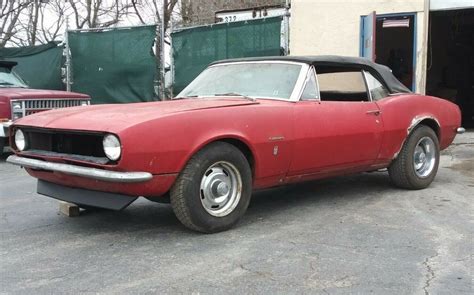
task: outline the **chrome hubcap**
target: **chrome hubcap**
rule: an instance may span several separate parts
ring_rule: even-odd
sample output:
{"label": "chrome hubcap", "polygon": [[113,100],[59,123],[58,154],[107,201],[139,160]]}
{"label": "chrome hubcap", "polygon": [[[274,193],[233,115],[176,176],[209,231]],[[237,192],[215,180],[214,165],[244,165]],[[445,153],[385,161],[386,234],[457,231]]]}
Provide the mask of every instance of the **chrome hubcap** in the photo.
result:
{"label": "chrome hubcap", "polygon": [[413,164],[415,172],[418,177],[424,178],[429,176],[433,170],[435,166],[436,160],[436,150],[435,145],[432,139],[428,137],[422,137],[418,142],[415,149],[413,156]]}
{"label": "chrome hubcap", "polygon": [[207,169],[201,181],[200,190],[201,203],[206,211],[213,216],[220,217],[226,216],[233,211],[240,201],[242,189],[242,181],[240,173],[235,166],[228,162],[222,161],[214,164]]}

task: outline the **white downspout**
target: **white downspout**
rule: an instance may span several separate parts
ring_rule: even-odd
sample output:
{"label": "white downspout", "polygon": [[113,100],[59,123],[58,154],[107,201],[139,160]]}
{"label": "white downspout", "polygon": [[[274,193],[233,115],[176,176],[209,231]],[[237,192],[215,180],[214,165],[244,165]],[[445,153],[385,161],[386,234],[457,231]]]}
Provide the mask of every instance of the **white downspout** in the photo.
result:
{"label": "white downspout", "polygon": [[421,73],[421,77],[418,92],[422,94],[426,94],[427,76],[427,71],[428,49],[429,27],[430,4],[430,0],[424,0],[424,5],[423,18],[424,22],[423,27],[423,34],[422,51],[421,49],[422,54]]}

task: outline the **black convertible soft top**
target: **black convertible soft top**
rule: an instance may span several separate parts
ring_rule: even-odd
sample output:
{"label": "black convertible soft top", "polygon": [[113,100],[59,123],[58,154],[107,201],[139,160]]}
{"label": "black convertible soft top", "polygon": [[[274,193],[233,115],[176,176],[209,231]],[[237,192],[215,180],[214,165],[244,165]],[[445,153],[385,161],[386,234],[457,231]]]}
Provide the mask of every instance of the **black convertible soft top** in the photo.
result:
{"label": "black convertible soft top", "polygon": [[391,94],[400,93],[410,93],[411,91],[396,78],[388,67],[371,61],[365,58],[327,55],[320,56],[281,56],[259,57],[255,57],[223,60],[212,63],[211,65],[233,62],[258,61],[289,61],[305,63],[315,66],[316,68],[321,67],[348,67],[367,70],[373,75],[381,80],[388,89]]}

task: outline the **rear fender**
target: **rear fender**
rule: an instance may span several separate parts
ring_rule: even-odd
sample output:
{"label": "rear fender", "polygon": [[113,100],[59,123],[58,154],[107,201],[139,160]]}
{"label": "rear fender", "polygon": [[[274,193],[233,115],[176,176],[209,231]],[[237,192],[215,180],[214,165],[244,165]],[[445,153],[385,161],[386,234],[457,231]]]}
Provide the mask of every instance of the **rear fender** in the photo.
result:
{"label": "rear fender", "polygon": [[[399,148],[395,154],[394,153],[393,159],[396,159],[398,156],[406,141],[414,130],[423,122],[426,121],[436,125],[436,129],[434,129],[434,130],[437,135],[439,140],[441,137],[441,126],[438,119],[432,115],[423,115],[421,116],[417,116],[413,118],[410,124],[407,129],[407,134],[405,138],[402,142]],[[432,128],[433,126],[429,125],[428,126]]]}

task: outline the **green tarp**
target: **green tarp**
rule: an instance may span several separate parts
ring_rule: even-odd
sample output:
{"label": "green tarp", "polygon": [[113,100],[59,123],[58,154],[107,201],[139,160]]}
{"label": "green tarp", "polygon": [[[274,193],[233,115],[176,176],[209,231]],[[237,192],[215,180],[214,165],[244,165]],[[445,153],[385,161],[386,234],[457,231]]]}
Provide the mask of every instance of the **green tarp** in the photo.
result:
{"label": "green tarp", "polygon": [[174,64],[174,81],[173,90],[176,95],[183,89],[210,63],[214,61],[229,58],[282,55],[282,51],[280,42],[281,38],[281,30],[282,16],[262,19],[212,25],[185,29],[172,33],[172,45]]}
{"label": "green tarp", "polygon": [[42,89],[63,90],[66,86],[62,83],[61,76],[61,71],[63,48],[56,43],[50,43],[43,45],[26,47],[10,48],[6,48],[0,49],[0,60],[16,61],[19,64],[13,70],[24,79],[31,88]]}
{"label": "green tarp", "polygon": [[156,60],[152,50],[156,32],[156,26],[147,26],[132,28],[122,28],[105,31],[89,32],[68,32],[72,63],[72,90],[90,95],[93,104],[110,103],[122,103],[148,101],[155,100],[154,87],[154,81],[157,71]]}

